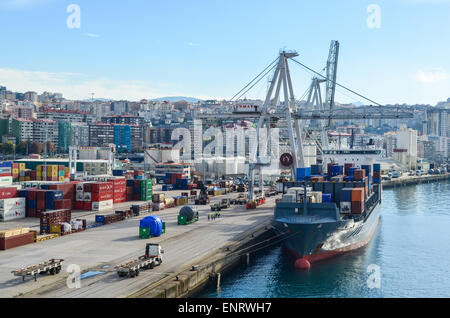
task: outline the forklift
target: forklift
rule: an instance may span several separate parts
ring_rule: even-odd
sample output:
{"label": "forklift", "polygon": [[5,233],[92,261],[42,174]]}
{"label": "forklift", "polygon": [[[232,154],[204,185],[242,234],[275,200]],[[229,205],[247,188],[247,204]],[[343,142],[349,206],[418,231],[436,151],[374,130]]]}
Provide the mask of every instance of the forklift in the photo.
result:
{"label": "forklift", "polygon": [[195,205],[206,205],[210,203],[209,197],[207,191],[207,187],[202,183],[204,182],[199,181],[197,187],[200,191],[200,193],[196,199],[195,200]]}

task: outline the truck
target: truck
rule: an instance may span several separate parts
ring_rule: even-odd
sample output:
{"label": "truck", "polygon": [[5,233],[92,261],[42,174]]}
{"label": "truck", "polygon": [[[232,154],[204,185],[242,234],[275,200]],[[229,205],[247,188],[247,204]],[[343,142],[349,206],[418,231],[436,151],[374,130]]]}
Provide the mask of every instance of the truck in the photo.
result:
{"label": "truck", "polygon": [[243,193],[241,193],[235,198],[230,200],[231,205],[232,204],[239,205],[245,205],[247,203],[248,199],[248,195]]}
{"label": "truck", "polygon": [[116,266],[117,273],[119,277],[129,277],[133,278],[138,276],[140,271],[147,269],[152,269],[156,266],[161,265],[162,261],[162,255],[164,252],[159,244],[151,243],[146,243],[145,254],[135,259],[123,264]]}
{"label": "truck", "polygon": [[226,198],[228,199],[223,199],[219,202],[211,205],[211,211],[221,211],[222,209],[226,209],[230,207],[231,203],[230,204],[230,199]]}

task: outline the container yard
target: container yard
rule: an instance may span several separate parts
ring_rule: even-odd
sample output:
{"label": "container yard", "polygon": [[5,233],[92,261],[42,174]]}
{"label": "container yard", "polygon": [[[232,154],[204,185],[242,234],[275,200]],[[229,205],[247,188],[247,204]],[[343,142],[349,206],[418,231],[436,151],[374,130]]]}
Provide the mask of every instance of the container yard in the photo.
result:
{"label": "container yard", "polygon": [[[158,281],[197,263],[206,256],[232,243],[247,231],[270,221],[274,198],[269,199],[270,203],[249,213],[245,205],[234,205],[221,212],[221,217],[213,223],[209,222],[210,205],[238,199],[237,187],[228,181],[205,185],[196,178],[190,179],[189,175],[169,172],[164,178],[164,184],[155,186],[154,181],[142,171],[113,170],[113,175],[87,176],[73,180],[66,167],[59,165],[36,165],[36,170],[31,170],[20,180],[20,172],[25,169],[24,164],[18,164],[19,174],[13,175],[14,162],[3,162],[5,183],[0,189],[0,249],[3,257],[0,266],[0,296],[50,296],[54,294],[63,297],[80,292],[88,297],[101,297],[130,296]],[[103,271],[104,275],[95,276],[88,280],[101,279],[104,286],[100,291],[97,285],[90,292],[84,289],[76,290],[67,289],[64,282],[68,274],[65,270],[69,264],[78,264],[84,272],[104,266],[111,268],[140,258],[148,240],[160,244],[166,252],[165,257],[167,261],[158,268],[158,272],[142,272],[140,278],[150,276],[131,284],[118,281],[111,284],[102,280],[110,275],[110,270]],[[47,275],[51,270],[44,266],[50,260],[66,260],[58,271],[59,275]],[[36,273],[27,269],[42,267],[38,280],[26,280],[14,279],[12,272],[21,273],[21,277],[32,276]],[[200,199],[205,204],[198,206],[194,205]],[[52,290],[45,290],[48,284],[53,285]],[[119,278],[115,272],[114,281]],[[259,205],[264,205],[262,198]]]}

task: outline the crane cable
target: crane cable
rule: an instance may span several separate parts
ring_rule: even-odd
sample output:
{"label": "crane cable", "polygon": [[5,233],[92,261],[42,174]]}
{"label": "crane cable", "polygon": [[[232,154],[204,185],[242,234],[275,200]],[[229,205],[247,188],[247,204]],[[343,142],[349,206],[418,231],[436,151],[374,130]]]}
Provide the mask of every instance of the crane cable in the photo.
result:
{"label": "crane cable", "polygon": [[[272,67],[273,69],[273,64],[278,61],[278,58],[275,59],[275,60],[270,63],[267,67],[254,78],[248,84],[232,97],[229,101],[231,101],[240,94],[248,87],[259,77],[268,69]],[[253,86],[249,88],[251,89],[254,85]],[[256,82],[259,82],[260,78],[259,80]],[[247,89],[246,93],[248,91]],[[264,77],[266,74],[263,76]],[[244,93],[245,95],[245,92]]]}
{"label": "crane cable", "polygon": [[345,89],[345,90],[349,91],[354,94],[378,106],[382,106],[382,105],[360,94],[328,78],[315,71],[298,61],[292,58],[290,59],[306,69],[325,79],[326,80],[331,82],[340,87]]}

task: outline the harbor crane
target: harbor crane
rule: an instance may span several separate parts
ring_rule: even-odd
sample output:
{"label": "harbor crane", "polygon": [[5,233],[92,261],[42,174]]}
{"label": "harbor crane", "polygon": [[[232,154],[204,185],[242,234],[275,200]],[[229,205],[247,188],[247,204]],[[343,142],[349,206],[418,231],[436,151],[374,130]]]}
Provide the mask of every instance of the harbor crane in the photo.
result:
{"label": "harbor crane", "polygon": [[[413,113],[399,107],[386,107],[336,82],[337,66],[339,51],[339,42],[332,40],[327,65],[327,72],[326,76],[320,74],[295,59],[299,53],[292,51],[281,51],[277,60],[273,62],[237,94],[232,99],[239,95],[243,95],[272,70],[275,69],[263,105],[258,112],[250,113],[195,114],[196,119],[253,119],[258,120],[257,129],[257,140],[260,141],[256,160],[249,164],[250,183],[249,188],[249,201],[253,201],[254,170],[259,169],[260,182],[259,187],[263,190],[262,175],[262,168],[270,165],[272,151],[269,137],[261,143],[259,136],[261,130],[266,128],[268,137],[272,127],[271,123],[276,122],[281,119],[285,121],[288,134],[289,145],[292,158],[291,173],[292,178],[296,179],[297,168],[305,165],[304,147],[303,146],[305,121],[316,120],[322,122],[326,121],[330,125],[333,120],[351,119],[355,120],[368,119],[398,119],[413,118]],[[310,89],[310,94],[308,98],[309,106],[313,105],[315,107],[304,109],[298,109],[296,102],[290,73],[289,60],[312,72],[316,75],[313,79]],[[335,107],[334,100],[336,85],[370,102],[377,106],[351,107]],[[322,148],[328,144],[328,140],[325,126],[323,123],[321,129]],[[326,89],[325,104],[321,100],[320,86],[322,82],[326,82]],[[262,149],[267,149],[266,154],[262,153]],[[283,103],[279,100],[283,97]]]}

